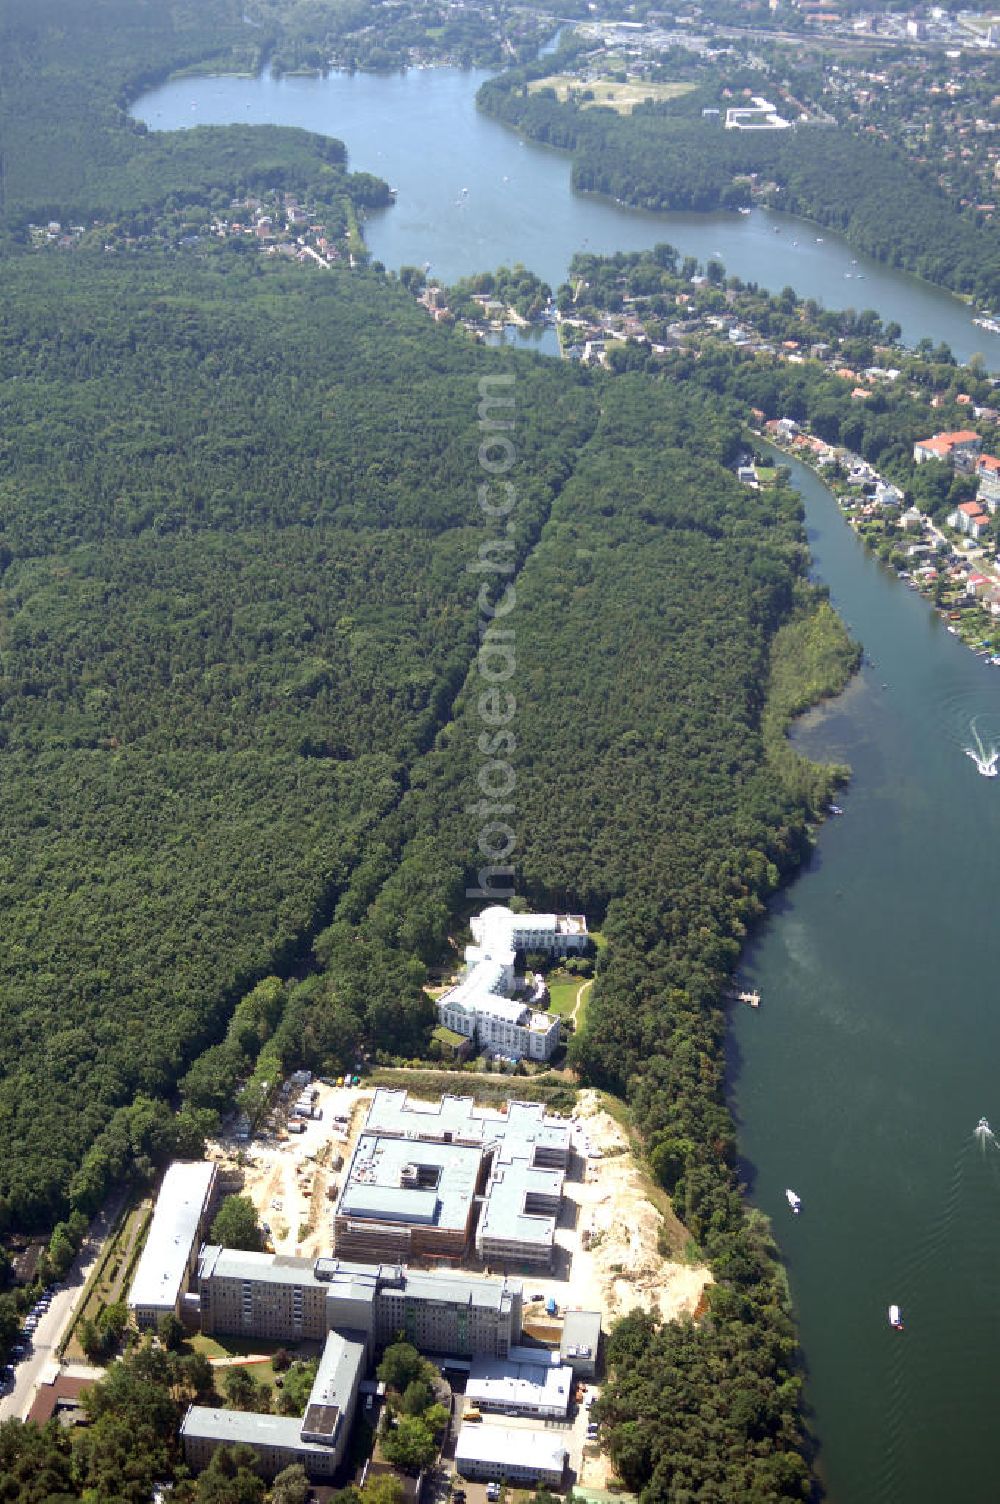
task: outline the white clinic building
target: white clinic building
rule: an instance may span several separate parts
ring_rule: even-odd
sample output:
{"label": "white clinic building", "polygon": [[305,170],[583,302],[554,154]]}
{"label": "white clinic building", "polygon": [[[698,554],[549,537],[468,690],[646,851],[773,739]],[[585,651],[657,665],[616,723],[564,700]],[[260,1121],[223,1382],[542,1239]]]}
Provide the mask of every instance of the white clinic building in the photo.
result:
{"label": "white clinic building", "polygon": [[587,921],[583,915],[517,914],[502,906],[491,906],[470,921],[474,943],[465,949],[466,972],[461,981],[438,1001],[439,1020],[445,1027],[494,1053],[547,1061],[559,1046],[559,1017],[532,1010],[527,1004],[513,1001],[509,996],[515,985],[515,959],[518,952],[539,951],[549,955],[563,955],[584,950],[588,943]]}

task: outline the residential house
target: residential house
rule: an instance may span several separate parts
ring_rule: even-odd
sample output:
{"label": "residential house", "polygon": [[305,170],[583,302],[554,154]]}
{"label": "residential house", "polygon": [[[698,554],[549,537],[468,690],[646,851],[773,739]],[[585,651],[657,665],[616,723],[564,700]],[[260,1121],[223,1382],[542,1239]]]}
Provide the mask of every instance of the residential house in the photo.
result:
{"label": "residential house", "polygon": [[893,508],[901,506],[904,497],[902,490],[893,484],[878,480],[873,498],[877,505],[884,508]]}
{"label": "residential house", "polygon": [[984,535],[989,526],[990,517],[982,511],[977,502],[967,502],[960,505],[947,519],[948,525],[954,528],[977,541]]}
{"label": "residential house", "polygon": [[919,440],[914,444],[913,457],[917,465],[933,458],[952,463],[956,469],[971,471],[982,446],[981,436],[973,430],[959,430],[935,435],[928,439]]}

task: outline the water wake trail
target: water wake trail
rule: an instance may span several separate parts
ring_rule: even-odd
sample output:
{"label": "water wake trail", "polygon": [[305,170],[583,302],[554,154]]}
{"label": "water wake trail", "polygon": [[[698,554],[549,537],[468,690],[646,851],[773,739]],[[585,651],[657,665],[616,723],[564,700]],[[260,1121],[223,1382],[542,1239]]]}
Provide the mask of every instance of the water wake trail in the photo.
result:
{"label": "water wake trail", "polygon": [[978,771],[983,777],[994,778],[1000,775],[998,764],[1000,760],[1000,748],[995,743],[991,743],[988,751],[979,735],[975,719],[973,719],[970,728],[974,742],[973,746],[967,745],[963,747],[964,753],[975,762]]}

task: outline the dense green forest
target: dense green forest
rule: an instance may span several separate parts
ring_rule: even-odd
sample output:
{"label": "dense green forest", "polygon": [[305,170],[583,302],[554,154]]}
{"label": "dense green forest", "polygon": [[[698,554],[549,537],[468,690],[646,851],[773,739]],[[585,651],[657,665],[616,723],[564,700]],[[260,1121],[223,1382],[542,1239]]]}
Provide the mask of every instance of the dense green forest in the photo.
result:
{"label": "dense green forest", "polygon": [[[7,951],[0,1116],[6,1143],[0,1187],[6,1221],[42,1224],[61,1207],[74,1167],[113,1109],[138,1090],[161,1095],[217,1029],[240,989],[266,970],[291,964],[327,899],[358,860],[368,832],[399,795],[408,765],[432,739],[464,674],[473,639],[469,456],[474,453],[475,373],[487,357],[431,329],[419,309],[372,274],[322,278],[232,256],[215,268],[122,267],[82,255],[68,262],[21,257],[6,264],[0,489],[4,606],[0,687],[0,738],[9,786],[2,896],[17,943]],[[587,410],[556,369],[541,363],[526,374],[525,453],[532,475],[518,513],[517,550],[534,541]]]}
{"label": "dense green forest", "polygon": [[[482,754],[476,615],[508,582],[516,589],[516,721],[500,746],[516,771],[519,891],[603,916],[610,941],[576,1057],[586,1077],[626,1093],[646,1131],[651,1162],[718,1273],[712,1318],[691,1329],[701,1406],[721,1365],[746,1400],[727,1432],[725,1462],[705,1471],[707,1437],[692,1420],[688,1450],[672,1455],[669,1487],[722,1471],[731,1497],[799,1497],[805,1485],[788,1301],[765,1236],[744,1221],[722,1084],[720,986],[766,896],[808,849],[807,822],[829,793],[823,772],[788,780],[761,737],[771,643],[783,622],[812,616],[797,503],[790,492],[746,493],[728,469],[739,448],[739,421],[719,400],[634,377],[595,380],[560,365],[492,354],[429,324],[405,294],[368,273],[323,275],[242,260],[160,271],[151,301],[148,268],[82,258],[5,265],[11,379],[3,387],[4,672],[0,713],[10,820],[4,904],[20,942],[5,970],[4,1187],[7,1221],[43,1223],[70,1200],[89,1210],[134,1149],[150,1164],[175,1146],[161,1121],[128,1108],[136,1091],[162,1098],[187,1064],[186,1100],[211,1108],[217,1049],[250,1052],[294,1011],[281,1063],[300,1058],[314,1012],[332,1011],[337,1034],[392,1053],[421,1047],[427,1023],[418,963],[440,958],[478,864],[474,804]],[[476,508],[479,374],[514,374],[517,502],[509,551],[480,551],[496,534]],[[267,967],[294,966],[327,907],[334,914],[315,941],[316,974],[307,984],[258,990],[218,1048],[236,993]],[[608,1391],[611,1451],[633,1478],[645,1477],[643,1457],[628,1462],[629,1394]],[[831,690],[850,665],[837,648]],[[753,1331],[753,1363],[735,1359]]]}
{"label": "dense green forest", "polygon": [[202,206],[265,187],[297,190],[329,203],[345,191],[361,205],[387,202],[387,188],[363,174],[352,180],[346,172],[342,143],[301,130],[266,127],[201,127],[187,132],[153,133],[128,115],[128,104],[142,86],[183,67],[212,63],[221,68],[257,69],[263,59],[270,35],[243,22],[240,0],[101,0],[92,8],[76,0],[5,0],[0,10],[0,217],[16,228],[28,221],[106,219],[173,203]]}
{"label": "dense green forest", "polygon": [[840,231],[851,244],[882,261],[991,304],[1000,300],[1000,256],[995,229],[981,225],[952,202],[923,170],[887,144],[843,129],[809,126],[780,132],[723,130],[718,118],[701,119],[702,93],[673,102],[641,104],[625,118],[606,108],[587,108],[573,99],[560,103],[551,89],[528,92],[528,82],[546,72],[545,62],[490,79],[479,91],[479,107],[536,140],[573,152],[573,187],[606,194],[643,209],[711,210],[750,203],[750,174],[779,185],[775,205]]}

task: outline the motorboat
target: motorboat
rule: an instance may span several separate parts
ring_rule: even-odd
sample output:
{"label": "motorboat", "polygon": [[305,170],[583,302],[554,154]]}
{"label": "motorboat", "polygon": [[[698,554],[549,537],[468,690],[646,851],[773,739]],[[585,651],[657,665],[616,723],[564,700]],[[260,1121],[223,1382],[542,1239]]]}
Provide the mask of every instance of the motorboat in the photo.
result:
{"label": "motorboat", "polygon": [[785,1193],[789,1206],[794,1214],[798,1215],[801,1209],[802,1202],[800,1197],[794,1190],[786,1189]]}
{"label": "motorboat", "polygon": [[895,1330],[900,1332],[904,1330],[904,1326],[900,1306],[896,1304],[891,1304],[888,1309],[888,1318],[890,1326]]}
{"label": "motorboat", "polygon": [[844,812],[843,808],[835,804],[829,804],[829,813],[834,816],[842,816]]}

